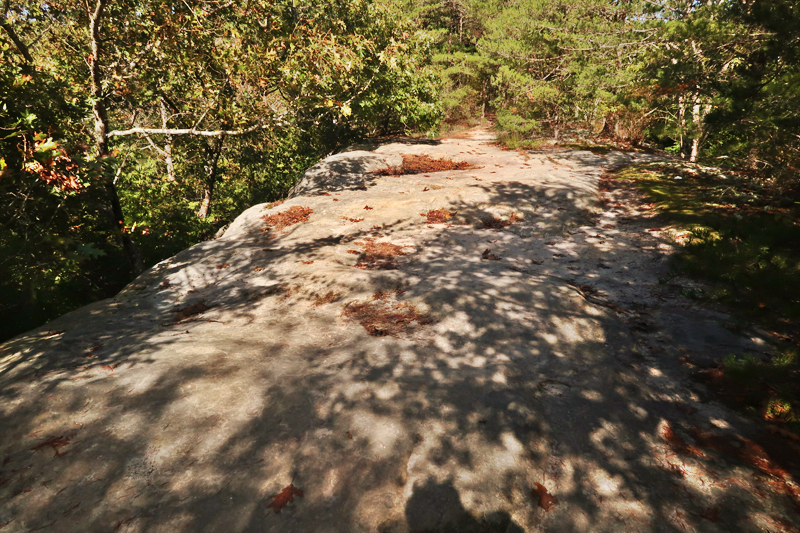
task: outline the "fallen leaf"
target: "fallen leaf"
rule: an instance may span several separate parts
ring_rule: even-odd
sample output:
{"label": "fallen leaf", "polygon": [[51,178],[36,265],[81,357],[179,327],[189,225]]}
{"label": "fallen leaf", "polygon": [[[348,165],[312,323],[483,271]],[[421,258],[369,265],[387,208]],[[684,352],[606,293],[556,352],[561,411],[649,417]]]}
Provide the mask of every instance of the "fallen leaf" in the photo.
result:
{"label": "fallen leaf", "polygon": [[70,440],[74,437],[74,433],[72,434],[68,434],[57,436],[52,436],[43,442],[31,448],[31,450],[37,451],[50,446],[55,452],[55,457],[61,457],[67,454],[69,452],[60,452],[59,449],[69,444]]}
{"label": "fallen leaf", "polygon": [[216,269],[224,269],[228,267],[229,265],[229,263],[227,263],[220,265],[216,266]]}
{"label": "fallen leaf", "polygon": [[539,506],[547,512],[553,509],[558,502],[557,498],[549,493],[544,485],[535,482],[536,488],[532,490],[532,496],[538,496],[539,500],[538,502]]}
{"label": "fallen leaf", "polygon": [[425,192],[429,191],[429,189],[426,185],[426,187],[424,187],[423,192]]}
{"label": "fallen leaf", "polygon": [[309,265],[314,263],[313,259],[308,261],[302,261],[302,264]]}
{"label": "fallen leaf", "polygon": [[174,318],[174,322],[179,322],[186,319],[204,312],[210,308],[206,303],[204,299],[200,301],[175,310],[176,314]]}
{"label": "fallen leaf", "polygon": [[499,218],[494,217],[488,218],[482,220],[482,224],[483,229],[501,229],[509,226],[521,219],[516,213],[512,213],[506,220]]}
{"label": "fallen leaf", "polygon": [[491,254],[491,249],[488,248],[482,252],[482,259],[487,260],[494,260],[496,261],[500,259],[500,257],[492,253]]}
{"label": "fallen leaf", "polygon": [[[384,176],[395,176],[411,174],[423,174],[426,172],[435,172],[455,170],[464,170],[476,167],[466,162],[456,162],[444,159],[433,159],[426,154],[416,155],[402,154],[403,165],[395,167],[390,167],[376,171],[372,174]],[[429,173],[424,175],[429,178]]]}
{"label": "fallen leaf", "polygon": [[364,243],[353,243],[364,246],[364,252],[359,254],[358,260],[354,266],[357,268],[369,270],[397,270],[398,266],[394,258],[397,256],[403,256],[408,255],[402,250],[403,246],[393,244],[385,242],[375,242],[370,238],[366,238]]}
{"label": "fallen leaf", "polygon": [[374,208],[367,205],[363,208],[366,210],[371,210]]}
{"label": "fallen leaf", "polygon": [[709,508],[700,513],[701,517],[711,521],[715,522],[719,521],[719,508]]}
{"label": "fallen leaf", "polygon": [[389,293],[377,292],[373,295],[373,300],[366,302],[354,302],[347,305],[342,314],[345,317],[359,322],[371,336],[391,336],[396,337],[402,334],[410,334],[418,327],[433,323],[432,319],[405,301],[397,301],[397,297],[404,292],[395,290]]}
{"label": "fallen leaf", "polygon": [[437,210],[430,210],[426,213],[420,213],[420,216],[426,217],[428,224],[444,223],[450,218],[454,216],[457,212],[449,212],[442,208]]}
{"label": "fallen leaf", "polygon": [[282,212],[271,215],[266,215],[261,217],[267,225],[261,231],[267,231],[271,228],[281,232],[287,227],[301,222],[305,222],[309,220],[309,215],[313,213],[313,209],[308,207],[293,206]]}
{"label": "fallen leaf", "polygon": [[289,503],[294,503],[294,496],[303,497],[303,491],[298,489],[291,484],[277,494],[270,497],[274,500],[266,507],[274,509],[275,514],[279,514],[284,507]]}

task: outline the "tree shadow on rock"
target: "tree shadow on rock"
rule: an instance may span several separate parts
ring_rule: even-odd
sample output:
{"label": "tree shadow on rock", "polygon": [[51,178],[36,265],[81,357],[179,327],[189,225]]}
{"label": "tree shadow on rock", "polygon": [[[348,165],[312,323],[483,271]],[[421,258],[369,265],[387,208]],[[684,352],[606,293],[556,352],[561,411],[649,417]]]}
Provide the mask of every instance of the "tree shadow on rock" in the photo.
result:
{"label": "tree shadow on rock", "polygon": [[401,521],[394,521],[381,526],[380,533],[398,533],[402,532],[417,533],[522,533],[523,529],[513,522],[506,512],[494,512],[477,519],[463,507],[459,494],[450,480],[440,483],[429,479],[425,484],[416,486],[406,505],[405,514],[405,524]]}

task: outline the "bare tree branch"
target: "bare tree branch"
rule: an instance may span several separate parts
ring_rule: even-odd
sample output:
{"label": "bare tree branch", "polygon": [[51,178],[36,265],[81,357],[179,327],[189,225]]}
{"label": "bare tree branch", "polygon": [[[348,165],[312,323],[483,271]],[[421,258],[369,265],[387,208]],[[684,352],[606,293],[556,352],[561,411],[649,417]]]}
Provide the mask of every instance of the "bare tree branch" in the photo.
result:
{"label": "bare tree branch", "polygon": [[16,33],[11,25],[6,20],[4,12],[1,18],[0,16],[0,25],[14,44],[27,63],[33,63],[33,60],[28,48]]}
{"label": "bare tree branch", "polygon": [[193,128],[189,129],[151,128],[133,128],[126,130],[115,130],[108,133],[108,137],[118,137],[134,135],[186,135],[208,137],[231,136],[239,136],[254,132],[254,131],[268,129],[269,125],[256,124],[247,128],[240,130],[198,130]]}

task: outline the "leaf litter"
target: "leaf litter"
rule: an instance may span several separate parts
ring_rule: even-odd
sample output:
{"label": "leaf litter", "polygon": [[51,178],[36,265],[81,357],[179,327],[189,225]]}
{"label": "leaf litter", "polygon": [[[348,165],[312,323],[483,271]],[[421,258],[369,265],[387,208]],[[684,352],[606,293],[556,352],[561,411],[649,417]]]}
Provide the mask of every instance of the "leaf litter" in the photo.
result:
{"label": "leaf litter", "polygon": [[430,210],[426,213],[420,213],[420,216],[426,217],[426,222],[429,224],[447,223],[448,219],[452,218],[457,213],[447,211],[442,208],[435,210]]}
{"label": "leaf litter", "polygon": [[176,314],[174,318],[174,322],[180,322],[189,318],[203,313],[211,307],[203,300],[191,304],[181,308],[174,310]]}
{"label": "leaf litter", "polygon": [[506,219],[496,217],[486,218],[482,220],[482,229],[502,229],[507,227],[522,219],[515,213],[513,213]]}
{"label": "leaf litter", "polygon": [[433,323],[431,317],[421,312],[408,302],[396,300],[398,296],[405,292],[400,290],[385,292],[375,292],[371,301],[363,302],[353,302],[344,307],[343,316],[360,323],[370,336],[391,336],[396,337],[402,334],[411,334],[417,327]]}
{"label": "leaf litter", "polygon": [[265,215],[261,217],[266,223],[262,231],[267,231],[270,229],[281,232],[287,227],[301,222],[305,222],[309,220],[309,215],[313,213],[313,209],[308,207],[293,206],[282,212],[270,215]]}
{"label": "leaf litter", "polygon": [[416,155],[402,154],[403,162],[400,166],[389,167],[375,171],[373,174],[380,176],[395,176],[415,174],[423,174],[429,172],[439,172],[443,171],[472,169],[476,166],[466,162],[457,162],[445,159],[434,159],[426,154]]}
{"label": "leaf litter", "polygon": [[354,267],[365,270],[397,270],[398,266],[395,259],[398,256],[408,255],[403,251],[403,246],[398,245],[386,242],[378,242],[367,236],[363,242],[357,242],[353,244],[363,246],[363,253],[356,250],[348,250],[348,253],[355,254],[360,254]]}

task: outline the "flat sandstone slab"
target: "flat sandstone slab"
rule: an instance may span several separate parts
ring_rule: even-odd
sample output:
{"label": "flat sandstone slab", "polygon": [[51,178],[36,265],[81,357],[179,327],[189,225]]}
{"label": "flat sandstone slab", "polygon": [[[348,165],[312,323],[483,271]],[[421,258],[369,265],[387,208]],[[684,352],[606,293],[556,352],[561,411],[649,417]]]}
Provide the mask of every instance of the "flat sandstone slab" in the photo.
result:
{"label": "flat sandstone slab", "polygon": [[[562,151],[521,154],[469,138],[384,146],[332,156],[309,171],[286,202],[271,208],[259,204],[245,211],[219,239],[198,244],[144,273],[118,296],[83,308],[0,346],[0,527],[2,533],[27,531],[90,532],[262,531],[279,532],[760,531],[796,521],[791,478],[782,480],[699,445],[695,431],[735,438],[750,431],[748,424],[719,405],[702,401],[704,393],[682,376],[675,351],[650,349],[631,325],[635,305],[651,302],[671,247],[642,231],[626,229],[598,207],[598,180],[610,161],[629,162],[631,155]],[[403,176],[374,176],[374,170],[401,163],[403,153],[470,162],[472,169]],[[657,313],[662,325],[678,324],[686,309],[678,298]],[[265,218],[307,213],[308,220],[265,231]],[[296,490],[291,501],[272,498],[291,484]]]}

